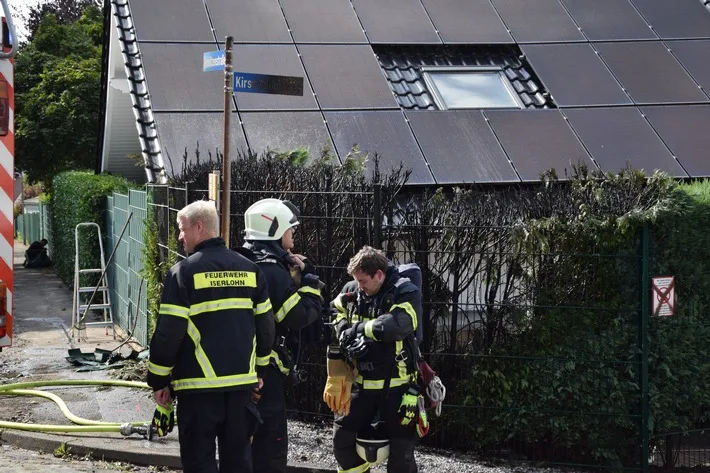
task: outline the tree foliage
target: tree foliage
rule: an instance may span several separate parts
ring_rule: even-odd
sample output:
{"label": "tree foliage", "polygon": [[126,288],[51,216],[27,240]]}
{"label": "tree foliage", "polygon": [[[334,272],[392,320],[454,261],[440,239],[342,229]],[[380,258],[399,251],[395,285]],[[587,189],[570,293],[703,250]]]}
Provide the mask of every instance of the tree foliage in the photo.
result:
{"label": "tree foliage", "polygon": [[31,182],[43,181],[50,186],[53,177],[63,171],[73,169],[92,169],[95,158],[100,102],[102,14],[98,7],[88,6],[77,20],[72,22],[64,22],[53,12],[45,12],[30,41],[21,48],[16,59],[16,166],[26,172]]}
{"label": "tree foliage", "polygon": [[72,23],[79,19],[87,8],[91,6],[99,7],[102,3],[98,0],[53,0],[51,1],[38,2],[29,7],[29,12],[25,15],[21,15],[20,19],[24,24],[28,32],[26,40],[31,42],[44,17],[49,14],[53,14],[57,19],[58,23],[63,24],[67,24]]}

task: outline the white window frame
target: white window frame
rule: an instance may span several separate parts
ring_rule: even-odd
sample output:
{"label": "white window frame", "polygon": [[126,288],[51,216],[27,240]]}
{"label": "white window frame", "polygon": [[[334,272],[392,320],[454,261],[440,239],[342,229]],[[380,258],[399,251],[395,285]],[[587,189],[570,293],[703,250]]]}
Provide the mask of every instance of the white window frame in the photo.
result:
{"label": "white window frame", "polygon": [[[431,94],[437,106],[440,110],[449,110],[432,77],[432,73],[497,73],[502,84],[519,109],[525,108],[525,106],[510,82],[503,72],[502,68],[498,67],[480,66],[470,66],[466,67],[452,66],[429,66],[421,68],[423,78],[428,90]],[[502,107],[456,107],[451,110],[492,109],[515,109],[515,107],[507,106]]]}

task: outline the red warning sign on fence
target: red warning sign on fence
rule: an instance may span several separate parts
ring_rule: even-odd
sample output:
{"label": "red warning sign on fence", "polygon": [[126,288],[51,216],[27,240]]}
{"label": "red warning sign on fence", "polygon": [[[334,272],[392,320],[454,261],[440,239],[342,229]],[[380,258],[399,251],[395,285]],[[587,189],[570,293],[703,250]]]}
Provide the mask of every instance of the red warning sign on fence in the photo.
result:
{"label": "red warning sign on fence", "polygon": [[662,276],[652,278],[652,283],[653,315],[662,317],[673,316],[676,303],[675,280],[673,276]]}

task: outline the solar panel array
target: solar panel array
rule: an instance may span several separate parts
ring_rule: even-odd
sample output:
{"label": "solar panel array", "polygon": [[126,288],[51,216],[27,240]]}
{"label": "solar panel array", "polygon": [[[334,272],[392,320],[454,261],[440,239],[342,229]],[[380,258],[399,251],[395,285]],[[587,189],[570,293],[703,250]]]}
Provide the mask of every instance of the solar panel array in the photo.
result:
{"label": "solar panel array", "polygon": [[[700,0],[525,0],[523,9],[519,0],[136,0],[128,0],[162,149],[174,160],[199,142],[201,151],[221,148],[222,73],[202,71],[202,53],[222,48],[225,35],[234,36],[234,71],[304,77],[304,97],[235,93],[233,108],[232,148],[259,151],[306,146],[316,157],[322,147],[331,147],[342,159],[356,143],[363,151],[380,154],[385,165],[403,162],[413,169],[411,184],[439,184],[535,181],[545,169],[556,168],[560,177],[574,165],[581,162],[608,172],[630,165],[651,172],[658,168],[680,177],[710,176],[710,132],[710,12]],[[502,45],[518,46],[555,109],[440,111],[407,108],[432,108],[430,100],[422,106],[405,107],[391,88],[376,54],[377,48],[399,47],[428,49],[453,45]]]}

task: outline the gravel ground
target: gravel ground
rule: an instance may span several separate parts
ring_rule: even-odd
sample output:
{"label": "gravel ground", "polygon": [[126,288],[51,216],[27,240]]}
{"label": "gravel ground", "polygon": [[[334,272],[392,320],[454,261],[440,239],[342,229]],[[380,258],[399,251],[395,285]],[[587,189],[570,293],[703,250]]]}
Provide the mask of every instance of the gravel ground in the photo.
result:
{"label": "gravel ground", "polygon": [[[550,468],[537,468],[517,463],[509,465],[494,465],[489,461],[482,461],[473,456],[462,453],[418,447],[414,454],[419,468],[419,473],[558,473],[562,470]],[[332,427],[315,425],[289,419],[289,461],[307,463],[336,471],[337,467],[332,451]],[[386,472],[386,465],[382,464],[372,469],[373,472]]]}

